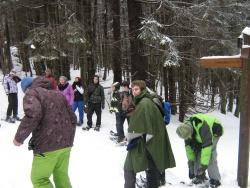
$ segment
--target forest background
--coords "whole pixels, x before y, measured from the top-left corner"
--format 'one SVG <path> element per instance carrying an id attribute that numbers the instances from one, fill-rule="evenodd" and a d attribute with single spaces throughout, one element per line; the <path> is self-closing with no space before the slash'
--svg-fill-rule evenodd
<path id="1" fill-rule="evenodd" d="M 228 55 L 238 55 L 240 51 L 237 46 L 237 40 L 243 28 L 250 24 L 250 2 L 246 0 L 185 0 L 181 1 L 175 0 L 171 1 L 166 0 L 27 0 L 0 0 L 0 67 L 4 75 L 12 69 L 19 66 L 25 72 L 26 76 L 43 75 L 45 68 L 50 68 L 57 79 L 62 74 L 70 79 L 70 68 L 79 69 L 86 89 L 94 74 L 99 74 L 104 81 L 112 70 L 114 74 L 114 81 L 143 79 L 164 98 L 172 103 L 172 114 L 179 114 L 179 121 L 183 121 L 186 115 L 196 112 L 207 112 L 219 109 L 222 113 L 233 112 L 235 116 L 239 117 L 239 92 L 241 72 L 239 69 L 202 69 L 198 63 L 199 58 L 203 56 Z M 13 58 L 14 48 L 15 52 L 16 64 L 15 66 Z"/>

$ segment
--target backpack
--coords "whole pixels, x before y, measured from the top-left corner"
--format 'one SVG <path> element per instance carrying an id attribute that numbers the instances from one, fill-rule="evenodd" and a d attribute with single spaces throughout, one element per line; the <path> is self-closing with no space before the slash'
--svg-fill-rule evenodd
<path id="1" fill-rule="evenodd" d="M 128 92 L 123 92 L 122 94 L 122 98 L 121 96 L 122 100 L 121 102 L 122 108 L 122 110 L 125 112 L 129 111 L 130 106 L 131 108 L 132 102 L 132 96 L 130 92 L 130 91 Z"/>
<path id="2" fill-rule="evenodd" d="M 171 104 L 168 102 L 163 102 L 164 114 L 164 121 L 167 126 L 170 122 L 171 116 Z"/>
<path id="3" fill-rule="evenodd" d="M 168 125 L 170 121 L 171 113 L 171 104 L 168 102 L 164 102 L 162 98 L 162 97 L 155 93 L 150 93 L 151 98 L 152 100 L 158 108 L 161 113 L 165 124 Z"/>

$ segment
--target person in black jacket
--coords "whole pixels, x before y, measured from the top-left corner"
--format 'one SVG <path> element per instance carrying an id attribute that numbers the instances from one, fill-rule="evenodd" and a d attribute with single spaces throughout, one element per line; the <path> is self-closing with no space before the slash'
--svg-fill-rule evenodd
<path id="1" fill-rule="evenodd" d="M 100 130 L 101 122 L 101 113 L 103 108 L 104 110 L 105 106 L 105 100 L 104 91 L 103 87 L 99 84 L 99 76 L 95 75 L 93 79 L 93 83 L 88 86 L 88 102 L 87 123 L 87 127 L 84 127 L 83 130 L 87 130 L 91 129 L 93 124 L 92 119 L 93 113 L 95 112 L 97 117 L 96 126 L 94 130 L 98 131 Z"/>
<path id="2" fill-rule="evenodd" d="M 76 77 L 74 83 L 73 81 L 72 87 L 74 91 L 74 97 L 73 110 L 75 113 L 76 109 L 78 109 L 79 115 L 79 121 L 77 125 L 81 126 L 83 124 L 84 120 L 84 100 L 83 96 L 84 90 L 82 86 L 81 78 L 80 77 Z"/>

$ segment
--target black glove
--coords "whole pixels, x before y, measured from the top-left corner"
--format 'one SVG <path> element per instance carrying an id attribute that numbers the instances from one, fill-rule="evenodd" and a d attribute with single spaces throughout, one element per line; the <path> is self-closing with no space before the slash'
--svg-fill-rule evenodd
<path id="1" fill-rule="evenodd" d="M 105 108 L 105 104 L 102 104 L 101 107 L 103 110 Z"/>
<path id="2" fill-rule="evenodd" d="M 126 149 L 127 149 L 127 151 L 131 150 L 137 146 L 138 142 L 138 140 L 142 138 L 143 137 L 138 137 L 136 138 L 135 138 L 129 141 L 129 142 Z"/>
<path id="3" fill-rule="evenodd" d="M 195 178 L 194 171 L 194 161 L 188 161 L 189 175 L 190 180 L 191 179 Z"/>

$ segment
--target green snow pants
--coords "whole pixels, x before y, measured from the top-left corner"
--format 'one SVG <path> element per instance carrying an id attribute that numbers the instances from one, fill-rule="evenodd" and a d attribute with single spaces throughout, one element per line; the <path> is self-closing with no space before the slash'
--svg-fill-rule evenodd
<path id="1" fill-rule="evenodd" d="M 60 149 L 55 151 L 43 153 L 42 155 L 40 154 L 35 154 L 33 158 L 32 168 L 31 175 L 31 180 L 34 188 L 53 188 L 53 186 L 49 179 L 49 178 L 53 173 L 53 177 L 54 183 L 56 188 L 72 188 L 68 174 L 69 159 L 70 155 L 71 148 L 67 147 L 69 148 Z"/>

